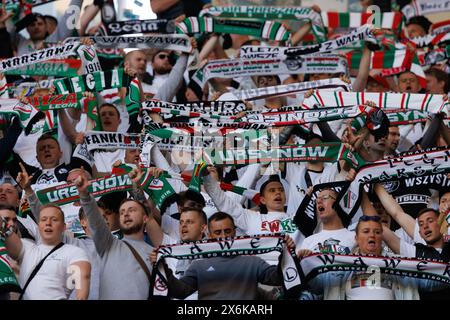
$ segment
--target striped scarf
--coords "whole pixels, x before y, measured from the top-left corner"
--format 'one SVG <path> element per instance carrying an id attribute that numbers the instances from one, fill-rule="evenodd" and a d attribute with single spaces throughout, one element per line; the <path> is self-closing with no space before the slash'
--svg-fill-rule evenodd
<path id="1" fill-rule="evenodd" d="M 310 8 L 302 7 L 289 7 L 267 6 L 229 6 L 225 7 L 213 6 L 202 10 L 199 14 L 200 17 L 206 16 L 210 16 L 222 18 L 242 18 L 280 20 L 295 20 L 293 21 L 305 20 L 311 22 L 313 34 L 320 43 L 326 40 L 326 31 L 323 25 L 321 15 Z"/>
<path id="2" fill-rule="evenodd" d="M 36 51 L 31 53 L 20 56 L 2 60 L 0 62 L 0 72 L 3 72 L 18 68 L 25 67 L 28 65 L 37 63 L 52 59 L 60 59 L 65 57 L 69 55 L 74 55 L 76 48 L 81 44 L 78 42 L 70 43 Z"/>
<path id="3" fill-rule="evenodd" d="M 21 128 L 26 128 L 31 120 L 39 111 L 39 110 L 34 107 L 30 104 L 25 104 L 15 99 L 0 99 L 0 114 L 5 115 L 13 115 L 18 117 L 20 121 Z"/>
<path id="4" fill-rule="evenodd" d="M 225 115 L 234 115 L 240 112 L 247 110 L 247 108 L 244 102 L 238 100 L 234 101 L 202 101 L 192 102 L 181 104 L 177 104 L 151 99 L 152 100 L 144 101 L 141 105 L 143 110 L 153 108 L 160 108 L 169 110 L 180 111 L 195 112 L 216 114 Z"/>
<path id="5" fill-rule="evenodd" d="M 120 48 L 134 48 L 145 49 L 152 48 L 164 50 L 171 50 L 189 53 L 192 51 L 192 45 L 188 36 L 181 34 L 154 34 L 156 35 L 133 36 L 134 35 L 114 36 L 99 36 L 89 37 L 93 42 L 97 48 L 105 49 Z M 77 37 L 66 38 L 66 42 L 77 41 Z"/>
<path id="6" fill-rule="evenodd" d="M 382 183 L 404 179 L 413 177 L 424 176 L 432 174 L 450 172 L 450 150 L 447 146 L 442 148 L 434 148 L 421 151 L 405 153 L 399 156 L 386 159 L 367 164 L 359 168 L 358 172 L 355 178 L 346 189 L 339 193 L 336 201 L 349 217 L 353 218 L 358 209 L 363 195 L 361 191 L 365 183 Z"/>
<path id="7" fill-rule="evenodd" d="M 405 46 L 401 44 L 396 44 L 396 50 L 385 50 L 372 52 L 372 56 L 370 66 L 371 69 L 382 69 L 386 72 L 382 75 L 387 76 L 397 74 L 407 70 L 409 70 L 414 73 L 417 77 L 421 86 L 424 88 L 426 87 L 426 77 L 416 54 L 412 51 L 407 50 Z M 350 69 L 358 69 L 362 55 L 361 51 L 353 51 L 346 54 L 348 63 Z"/>
<path id="8" fill-rule="evenodd" d="M 325 27 L 334 29 L 339 28 L 357 28 L 368 23 L 370 18 L 372 17 L 372 13 L 367 13 L 347 12 L 343 13 L 339 12 L 322 12 L 322 19 Z M 394 31 L 395 33 L 400 34 L 404 23 L 403 18 L 401 13 L 397 12 L 385 12 L 381 14 L 381 28 L 389 29 Z M 372 21 L 373 24 L 376 21 Z"/>
<path id="9" fill-rule="evenodd" d="M 387 275 L 398 276 L 400 280 L 405 277 L 418 279 L 418 281 L 426 279 L 450 285 L 449 264 L 442 261 L 437 261 L 433 259 L 420 258 L 380 256 L 366 255 L 346 255 L 330 253 L 315 253 L 303 258 L 300 262 L 300 266 L 302 273 L 302 282 L 307 282 L 316 277 L 328 272 L 338 272 L 342 277 L 345 272 L 348 276 L 352 272 L 366 272 L 370 282 L 366 284 L 369 289 L 377 289 L 379 285 L 376 280 L 380 281 L 380 273 Z M 377 270 L 378 274 L 373 272 Z"/>
<path id="10" fill-rule="evenodd" d="M 196 71 L 193 76 L 193 80 L 203 87 L 208 80 L 215 77 L 222 78 L 231 78 L 245 76 L 291 74 L 308 73 L 347 73 L 347 63 L 345 59 L 339 56 L 330 54 L 318 54 L 316 55 L 311 55 L 289 58 L 285 60 L 275 59 L 257 59 L 253 60 L 239 59 L 223 59 L 210 61 L 204 66 Z"/>
<path id="11" fill-rule="evenodd" d="M 441 21 L 433 24 L 431 27 L 431 34 L 436 35 L 443 33 L 447 33 L 450 32 L 450 20 L 444 20 L 446 21 Z"/>
<path id="12" fill-rule="evenodd" d="M 21 292 L 21 289 L 11 265 L 8 259 L 8 253 L 5 246 L 4 240 L 0 240 L 0 292 Z"/>
<path id="13" fill-rule="evenodd" d="M 441 43 L 445 42 L 450 41 L 450 33 L 442 33 L 438 34 L 427 34 L 426 36 L 420 37 L 410 38 L 409 41 L 413 43 L 418 47 L 420 48 L 430 46 L 430 45 L 435 46 Z"/>
<path id="14" fill-rule="evenodd" d="M 345 91 L 351 91 L 351 85 L 343 81 L 339 78 L 333 78 L 327 79 L 314 81 L 293 83 L 289 84 L 260 88 L 240 90 L 234 90 L 230 92 L 239 99 L 248 101 L 264 99 L 272 97 L 303 93 L 308 91 L 311 89 L 338 91 L 342 90 Z"/>
<path id="15" fill-rule="evenodd" d="M 4 74 L 9 75 L 26 75 L 35 76 L 33 75 L 42 76 L 76 76 L 78 69 L 81 65 L 81 61 L 77 59 L 52 59 L 50 60 L 41 62 L 27 65 L 23 67 L 11 70 L 4 72 Z"/>
<path id="16" fill-rule="evenodd" d="M 404 109 L 425 111 L 433 113 L 437 113 L 447 109 L 449 105 L 449 101 L 444 95 L 424 94 L 402 93 L 383 93 L 355 92 L 344 92 L 314 91 L 311 97 L 308 98 L 303 101 L 303 106 L 310 108 L 314 108 L 315 106 L 324 107 L 337 107 L 363 104 L 367 101 L 373 101 L 380 109 Z"/>
<path id="17" fill-rule="evenodd" d="M 335 162 L 339 160 L 343 160 L 356 169 L 365 163 L 357 154 L 353 154 L 346 145 L 339 143 L 322 143 L 314 145 L 284 145 L 279 147 L 265 148 L 261 147 L 257 149 L 206 149 L 203 154 L 205 161 L 214 165 L 232 165 L 260 163 L 312 161 L 331 162 Z"/>
<path id="18" fill-rule="evenodd" d="M 248 35 L 262 39 L 281 41 L 288 41 L 291 35 L 284 25 L 275 21 L 244 21 L 220 19 L 220 20 L 209 17 L 190 17 L 181 22 L 176 25 L 176 32 L 179 34 L 213 33 L 222 33 Z"/>
<path id="19" fill-rule="evenodd" d="M 300 56 L 315 53 L 324 53 L 334 51 L 353 43 L 363 41 L 369 41 L 376 44 L 376 39 L 372 33 L 370 25 L 363 25 L 349 33 L 341 36 L 341 37 L 318 44 L 298 47 L 281 47 L 259 46 L 245 46 L 241 47 L 239 57 L 243 59 L 279 59 L 284 60 L 290 57 Z"/>
<path id="20" fill-rule="evenodd" d="M 411 3 L 405 6 L 401 10 L 406 19 L 409 19 L 416 16 L 420 16 L 440 12 L 445 12 L 450 11 L 450 0 L 412 0 Z"/>
<path id="21" fill-rule="evenodd" d="M 151 285 L 153 297 L 158 296 L 167 296 L 169 292 L 167 286 L 167 276 L 164 269 L 163 263 L 166 258 L 174 258 L 180 260 L 187 260 L 206 259 L 216 257 L 233 257 L 241 255 L 260 255 L 277 252 L 281 255 L 280 264 L 280 268 L 282 272 L 284 281 L 283 286 L 289 296 L 296 296 L 300 287 L 301 281 L 298 266 L 298 262 L 294 248 L 288 249 L 285 243 L 284 235 L 280 234 L 269 234 L 267 235 L 262 235 L 244 236 L 232 238 L 212 239 L 180 244 L 161 246 L 157 249 L 157 260 L 152 273 L 152 281 Z M 227 279 L 216 279 L 218 280 L 227 281 Z"/>

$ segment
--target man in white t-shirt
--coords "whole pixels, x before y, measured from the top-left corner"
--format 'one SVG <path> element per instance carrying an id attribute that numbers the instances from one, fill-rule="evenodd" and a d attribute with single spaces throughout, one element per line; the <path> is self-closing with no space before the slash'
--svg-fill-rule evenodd
<path id="1" fill-rule="evenodd" d="M 73 245 L 65 244 L 47 257 L 39 270 L 26 288 L 23 297 L 24 300 L 59 300 L 68 298 L 73 289 L 76 289 L 76 298 L 82 300 L 87 299 L 89 293 L 91 265 L 88 257 L 85 251 Z M 21 239 L 13 232 L 9 229 L 5 228 L 0 231 L 5 237 L 5 244 L 9 254 L 13 259 L 18 260 L 21 268 L 19 283 L 23 289 L 33 271 L 42 259 L 48 255 L 50 251 L 60 244 L 66 227 L 64 220 L 64 214 L 60 208 L 50 204 L 42 207 L 39 218 L 38 227 L 41 240 L 41 244 L 37 245 L 30 241 L 25 239 Z"/>
<path id="2" fill-rule="evenodd" d="M 329 188 L 322 189 L 317 197 L 316 208 L 319 220 L 322 224 L 322 231 L 307 237 L 300 246 L 301 252 L 308 254 L 310 251 L 315 252 L 326 252 L 344 254 L 349 254 L 355 245 L 355 233 L 345 228 L 341 219 L 336 211 L 333 207 L 337 197 L 337 193 L 333 190 Z"/>

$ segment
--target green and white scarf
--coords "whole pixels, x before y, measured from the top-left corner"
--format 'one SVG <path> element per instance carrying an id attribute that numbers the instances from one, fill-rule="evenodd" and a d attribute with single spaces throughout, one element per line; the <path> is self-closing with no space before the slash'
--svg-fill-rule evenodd
<path id="1" fill-rule="evenodd" d="M 78 46 L 81 44 L 76 41 L 76 42 L 64 44 L 62 45 L 40 50 L 27 54 L 16 57 L 5 59 L 0 61 L 0 72 L 3 72 L 19 68 L 22 68 L 35 63 L 41 62 L 52 59 L 60 59 L 70 55 L 74 55 Z"/>
<path id="2" fill-rule="evenodd" d="M 21 289 L 11 265 L 8 259 L 8 253 L 6 249 L 4 241 L 0 239 L 0 293 L 15 292 L 21 292 Z"/>
<path id="3" fill-rule="evenodd" d="M 381 22 L 380 25 L 376 25 L 377 22 L 375 16 L 371 13 L 347 12 L 322 12 L 322 17 L 323 23 L 325 27 L 334 29 L 341 28 L 357 28 L 370 22 L 376 26 L 374 27 L 388 29 L 393 31 L 397 34 L 400 34 L 404 23 L 402 14 L 398 12 L 384 12 L 380 14 L 381 18 Z M 370 18 L 373 21 L 369 21 Z"/>
<path id="4" fill-rule="evenodd" d="M 235 165 L 244 164 L 280 162 L 297 162 L 310 161 L 333 162 L 340 160 L 344 160 L 356 169 L 365 163 L 357 154 L 353 154 L 346 145 L 339 143 L 321 143 L 314 145 L 285 145 L 278 148 L 240 149 L 208 149 L 204 150 L 203 157 L 207 163 L 215 165 Z"/>
<path id="5" fill-rule="evenodd" d="M 88 91 L 93 92 L 98 92 L 107 89 L 126 87 L 129 86 L 131 79 L 124 71 L 124 69 L 120 68 L 107 71 L 103 71 L 90 73 L 80 76 L 70 78 L 66 78 L 54 80 L 53 85 L 55 86 L 57 94 L 70 93 L 75 93 Z"/>
<path id="6" fill-rule="evenodd" d="M 25 104 L 15 99 L 0 99 L 0 114 L 11 115 L 18 116 L 22 128 L 26 128 L 31 119 L 40 111 L 34 107 L 30 104 Z"/>
<path id="7" fill-rule="evenodd" d="M 155 108 L 159 108 L 167 110 L 194 112 L 207 113 L 225 115 L 234 115 L 246 110 L 248 110 L 244 102 L 240 101 L 202 101 L 192 102 L 181 104 L 177 104 L 156 100 L 143 101 L 141 105 L 143 110 L 148 109 Z"/>
<path id="8" fill-rule="evenodd" d="M 29 64 L 23 67 L 16 69 L 10 70 L 3 73 L 7 75 L 11 75 L 48 76 L 76 76 L 78 69 L 81 65 L 81 61 L 77 59 L 52 59 L 50 60 L 41 62 L 33 64 Z"/>
<path id="9" fill-rule="evenodd" d="M 83 70 L 82 74 L 92 73 L 95 72 L 102 71 L 102 69 L 95 49 L 94 46 L 80 45 L 77 50 L 77 52 L 82 61 L 83 66 Z"/>
<path id="10" fill-rule="evenodd" d="M 343 81 L 339 78 L 333 78 L 327 79 L 314 81 L 293 83 L 282 85 L 260 88 L 240 90 L 234 90 L 230 92 L 234 95 L 239 99 L 248 101 L 264 99 L 271 97 L 282 96 L 293 94 L 297 94 L 306 92 L 312 89 L 336 91 L 351 91 L 351 85 Z"/>
<path id="11" fill-rule="evenodd" d="M 383 93 L 355 92 L 333 92 L 319 90 L 321 91 L 314 91 L 311 97 L 304 99 L 303 106 L 310 108 L 319 107 L 339 107 L 353 105 L 359 105 L 363 104 L 367 101 L 371 101 L 375 103 L 378 108 L 385 109 L 400 109 L 417 110 L 435 113 L 448 110 L 449 102 L 444 95 L 404 93 Z"/>
<path id="12" fill-rule="evenodd" d="M 57 110 L 62 109 L 71 108 L 80 109 L 86 111 L 92 110 L 97 104 L 96 100 L 93 97 L 92 99 L 83 97 L 82 93 L 71 93 L 69 94 L 51 95 L 29 97 L 29 103 L 41 111 Z"/>
<path id="13" fill-rule="evenodd" d="M 415 16 L 420 16 L 440 12 L 446 12 L 450 11 L 450 0 L 412 0 L 411 3 L 405 6 L 401 10 L 406 19 L 409 19 Z"/>
<path id="14" fill-rule="evenodd" d="M 367 275 L 372 275 L 376 277 L 374 273 L 375 269 L 382 274 L 395 276 L 412 278 L 437 281 L 446 284 L 450 284 L 450 265 L 442 261 L 437 261 L 433 259 L 397 257 L 386 256 L 360 255 L 347 255 L 328 253 L 314 253 L 303 258 L 300 262 L 300 267 L 302 275 L 302 281 L 307 282 L 315 277 L 328 272 L 332 272 L 347 273 L 356 271 L 361 272 L 367 272 Z"/>
<path id="15" fill-rule="evenodd" d="M 237 34 L 253 36 L 262 39 L 281 41 L 288 41 L 291 35 L 284 25 L 275 21 L 248 21 L 220 19 L 216 19 L 209 17 L 187 17 L 184 21 L 177 24 L 176 31 L 179 34 L 215 33 Z"/>
<path id="16" fill-rule="evenodd" d="M 189 260 L 204 259 L 216 257 L 232 257 L 242 255 L 261 255 L 273 252 L 278 252 L 281 256 L 280 265 L 284 281 L 283 287 L 290 293 L 295 296 L 300 288 L 301 281 L 298 266 L 298 261 L 295 253 L 295 249 L 288 249 L 285 243 L 284 235 L 280 234 L 270 234 L 266 235 L 262 235 L 244 236 L 232 238 L 214 239 L 205 240 L 194 242 L 162 246 L 158 247 L 157 260 L 152 273 L 152 288 L 153 296 L 168 296 L 167 281 L 167 276 L 164 269 L 163 263 L 166 258 L 174 258 L 180 260 Z M 220 280 L 227 281 L 227 279 L 217 279 Z"/>
<path id="17" fill-rule="evenodd" d="M 188 36 L 181 34 L 154 34 L 156 35 L 134 36 L 130 35 L 118 36 L 100 36 L 90 37 L 97 48 L 136 48 L 143 49 L 152 48 L 179 51 L 189 53 L 192 51 L 192 45 Z M 69 38 L 65 41 L 75 41 L 79 38 Z"/>
<path id="18" fill-rule="evenodd" d="M 306 20 L 312 23 L 312 32 L 319 42 L 322 42 L 326 40 L 326 31 L 323 25 L 321 15 L 309 7 L 289 7 L 267 6 L 228 6 L 224 7 L 218 6 L 212 6 L 202 10 L 199 14 L 200 17 L 207 16 L 211 16 L 221 18 L 247 18 L 256 19 L 285 20 L 292 20 L 296 21 L 301 20 Z"/>
<path id="19" fill-rule="evenodd" d="M 294 59 L 288 59 L 284 60 L 276 59 L 257 59 L 253 60 L 241 59 L 228 59 L 214 60 L 209 62 L 202 68 L 198 70 L 193 76 L 193 80 L 197 82 L 202 87 L 210 78 L 232 78 L 244 76 L 271 75 L 309 73 L 347 73 L 347 60 L 339 56 L 327 54 L 320 55 L 310 55 L 298 57 Z"/>
<path id="20" fill-rule="evenodd" d="M 430 113 L 424 111 L 414 110 L 403 110 L 400 109 L 396 110 L 386 110 L 384 111 L 388 118 L 391 126 L 404 125 L 417 123 L 422 122 L 426 122 L 429 117 Z M 352 127 L 355 131 L 359 131 L 363 127 L 365 126 L 365 116 L 359 116 L 352 121 Z"/>
<path id="21" fill-rule="evenodd" d="M 359 168 L 358 172 L 355 178 L 343 192 L 340 192 L 336 201 L 339 203 L 341 207 L 352 219 L 358 208 L 362 197 L 361 189 L 365 183 L 381 183 L 414 177 L 425 176 L 431 174 L 450 172 L 450 148 L 434 148 L 422 151 L 405 153 L 400 156 L 369 163 Z"/>
<path id="22" fill-rule="evenodd" d="M 299 47 L 281 47 L 259 46 L 241 46 L 239 57 L 243 59 L 277 59 L 284 60 L 314 53 L 325 53 L 341 49 L 343 47 L 356 42 L 363 41 L 368 41 L 376 44 L 376 40 L 371 31 L 372 27 L 369 25 L 364 25 L 359 27 L 348 34 L 342 36 L 335 39 L 318 44 Z"/>

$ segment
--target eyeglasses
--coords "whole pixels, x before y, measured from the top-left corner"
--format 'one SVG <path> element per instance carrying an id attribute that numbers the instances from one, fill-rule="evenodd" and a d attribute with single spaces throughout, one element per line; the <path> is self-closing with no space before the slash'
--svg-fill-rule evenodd
<path id="1" fill-rule="evenodd" d="M 162 60 L 163 59 L 169 58 L 169 55 L 165 54 L 159 54 L 157 57 Z"/>
<path id="2" fill-rule="evenodd" d="M 317 197 L 317 200 L 327 200 L 331 198 L 331 199 L 336 200 L 336 198 L 330 195 L 324 195 L 326 196 Z"/>
<path id="3" fill-rule="evenodd" d="M 379 222 L 381 221 L 381 217 L 379 216 L 372 216 L 364 215 L 359 218 L 359 221 L 367 222 L 368 221 L 372 221 Z"/>

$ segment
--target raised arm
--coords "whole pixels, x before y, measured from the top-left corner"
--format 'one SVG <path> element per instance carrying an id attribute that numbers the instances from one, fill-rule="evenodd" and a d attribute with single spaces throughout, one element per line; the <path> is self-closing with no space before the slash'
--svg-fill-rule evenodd
<path id="1" fill-rule="evenodd" d="M 375 184 L 374 189 L 383 206 L 386 210 L 392 217 L 405 231 L 410 237 L 414 239 L 414 235 L 415 221 L 412 217 L 405 213 L 401 207 L 389 193 L 387 193 L 382 184 Z"/>
<path id="2" fill-rule="evenodd" d="M 364 91 L 366 86 L 367 80 L 369 75 L 371 58 L 371 50 L 367 47 L 367 43 L 363 49 L 363 51 L 356 79 L 352 85 L 353 91 L 356 92 Z"/>
<path id="3" fill-rule="evenodd" d="M 383 225 L 383 240 L 394 253 L 399 254 L 400 254 L 400 238 L 391 230 L 387 227 Z"/>
<path id="4" fill-rule="evenodd" d="M 7 221 L 2 217 L 0 217 L 0 231 L 1 237 L 5 237 L 5 243 L 6 249 L 8 252 L 8 254 L 12 259 L 17 260 L 19 257 L 21 253 L 23 247 L 22 242 L 18 235 L 14 232 L 13 228 L 8 228 L 7 225 Z"/>
<path id="5" fill-rule="evenodd" d="M 99 209 L 95 200 L 88 191 L 89 182 L 86 174 L 82 168 L 81 174 L 75 182 L 80 198 L 81 205 L 88 219 L 89 227 L 91 231 L 92 237 L 94 241 L 96 249 L 99 255 L 102 256 L 110 249 L 114 241 L 118 241 L 111 233 L 104 219 L 100 213 Z"/>
<path id="6" fill-rule="evenodd" d="M 183 80 L 183 75 L 186 69 L 188 60 L 188 54 L 183 52 L 173 67 L 167 79 L 155 95 L 153 99 L 158 99 L 162 101 L 172 101 L 178 90 L 179 90 Z"/>
<path id="7" fill-rule="evenodd" d="M 221 211 L 225 212 L 231 215 L 235 222 L 236 226 L 244 230 L 248 230 L 248 225 L 249 223 L 247 215 L 252 214 L 259 214 L 256 212 L 252 211 L 242 208 L 239 202 L 236 202 L 232 200 L 226 195 L 224 191 L 220 189 L 217 178 L 214 178 L 211 173 L 211 172 L 217 177 L 217 173 L 215 168 L 211 166 L 207 166 L 206 175 L 203 179 L 205 189 L 213 201 L 217 209 Z"/>

